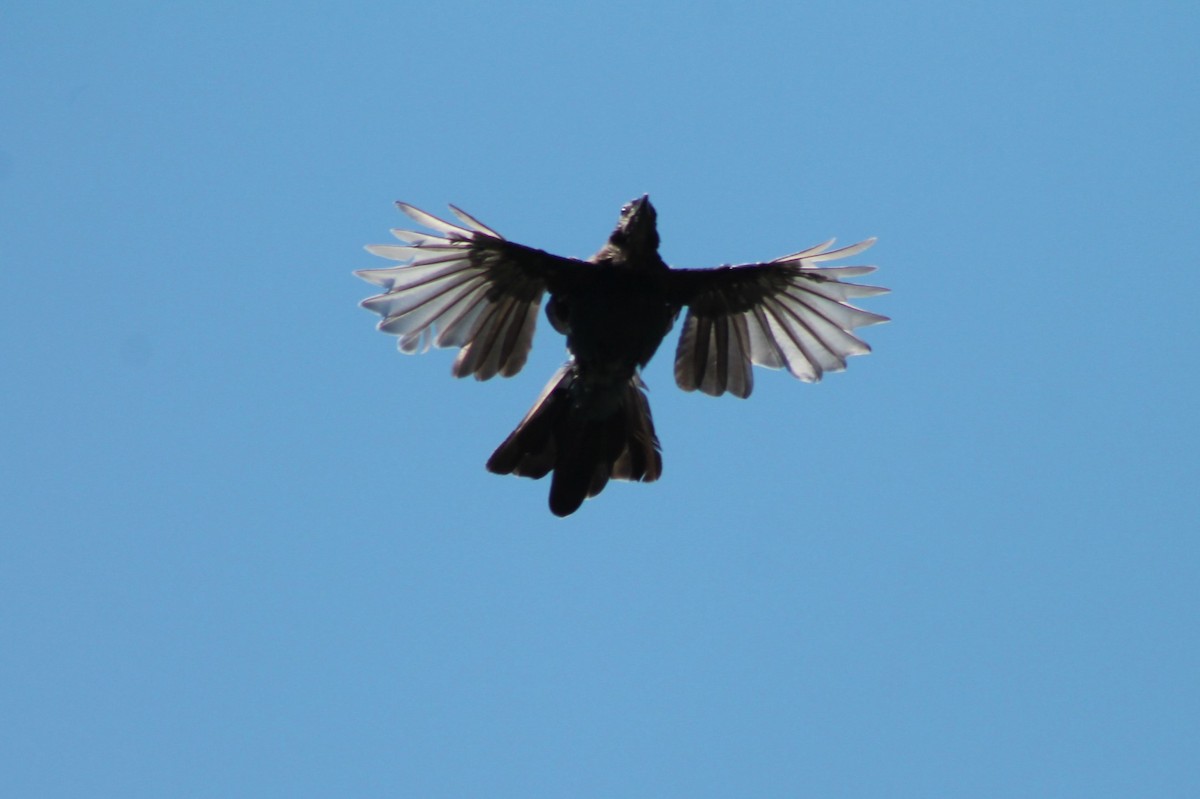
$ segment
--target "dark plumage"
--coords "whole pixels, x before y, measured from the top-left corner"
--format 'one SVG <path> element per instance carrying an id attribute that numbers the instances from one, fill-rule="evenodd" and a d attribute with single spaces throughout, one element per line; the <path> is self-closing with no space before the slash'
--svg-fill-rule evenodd
<path id="1" fill-rule="evenodd" d="M 824 372 L 844 369 L 846 357 L 870 351 L 851 331 L 887 319 L 852 306 L 848 300 L 885 293 L 886 289 L 843 281 L 875 270 L 869 266 L 825 267 L 822 263 L 855 255 L 870 246 L 875 239 L 830 252 L 833 241 L 767 263 L 699 270 L 669 268 L 659 255 L 656 212 L 645 195 L 625 206 L 608 242 L 588 261 L 561 257 L 510 242 L 454 206 L 450 208 L 462 224 L 451 224 L 401 202 L 399 208 L 435 235 L 394 229 L 401 245 L 369 245 L 370 253 L 401 262 L 399 266 L 355 273 L 384 290 L 361 304 L 382 317 L 379 329 L 398 336 L 401 352 L 412 353 L 434 346 L 460 348 L 452 374 L 480 379 L 515 375 L 526 362 L 543 294 L 551 294 L 545 310 L 552 327 L 566 336 L 570 359 L 553 377 L 527 415 L 487 462 L 492 472 L 540 478 L 553 471 L 549 508 L 560 517 L 574 512 L 586 498 L 598 494 L 610 478 L 651 482 L 661 475 L 662 458 L 640 374 L 684 307 L 688 309 L 675 359 L 675 378 L 682 390 L 747 397 L 753 388 L 752 364 L 786 369 L 803 381 L 816 382 Z"/>

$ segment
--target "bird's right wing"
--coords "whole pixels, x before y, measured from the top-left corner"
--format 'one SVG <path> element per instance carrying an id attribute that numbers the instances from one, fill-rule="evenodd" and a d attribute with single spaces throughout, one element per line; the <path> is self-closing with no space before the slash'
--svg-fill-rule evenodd
<path id="1" fill-rule="evenodd" d="M 843 279 L 873 273 L 875 266 L 824 267 L 823 262 L 850 257 L 870 247 L 874 238 L 831 252 L 833 241 L 765 263 L 707 269 L 678 269 L 670 271 L 672 301 L 689 307 L 676 354 L 675 375 L 680 389 L 718 396 L 727 391 L 742 398 L 749 395 L 753 386 L 752 363 L 772 368 L 787 368 L 792 375 L 806 382 L 819 381 L 824 371 L 844 370 L 847 356 L 869 353 L 870 347 L 852 333 L 855 328 L 885 322 L 888 318 L 854 307 L 847 300 L 887 293 L 884 288 L 847 282 Z"/>
<path id="2" fill-rule="evenodd" d="M 428 349 L 429 345 L 461 348 L 452 368 L 455 376 L 473 375 L 483 381 L 496 375 L 513 376 L 524 366 L 530 350 L 540 301 L 548 285 L 562 280 L 579 262 L 507 241 L 502 236 L 452 205 L 451 209 L 462 225 L 451 224 L 403 202 L 396 205 L 417 223 L 434 231 L 435 235 L 405 230 L 392 230 L 403 245 L 371 245 L 365 249 L 376 255 L 403 263 L 395 267 L 359 270 L 355 274 L 384 291 L 363 301 L 360 305 L 380 315 L 379 330 L 399 337 L 398 348 L 407 354 Z"/>

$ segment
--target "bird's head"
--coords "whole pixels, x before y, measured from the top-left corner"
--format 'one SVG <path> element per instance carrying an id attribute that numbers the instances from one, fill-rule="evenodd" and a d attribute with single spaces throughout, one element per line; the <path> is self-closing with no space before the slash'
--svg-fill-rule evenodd
<path id="1" fill-rule="evenodd" d="M 659 241 L 656 224 L 657 213 L 646 194 L 623 205 L 616 227 L 610 236 L 605 249 L 613 260 L 640 263 L 647 259 L 657 262 Z"/>

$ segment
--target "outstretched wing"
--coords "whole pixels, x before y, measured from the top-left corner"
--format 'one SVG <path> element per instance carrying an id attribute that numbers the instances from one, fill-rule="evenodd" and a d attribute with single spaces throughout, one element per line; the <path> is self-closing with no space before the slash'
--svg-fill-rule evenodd
<path id="1" fill-rule="evenodd" d="M 873 238 L 852 246 L 830 251 L 833 241 L 765 263 L 702 270 L 682 269 L 670 271 L 672 299 L 688 308 L 676 355 L 675 375 L 678 386 L 687 391 L 699 390 L 716 397 L 727 391 L 739 397 L 748 397 L 753 387 L 752 363 L 776 369 L 785 367 L 796 377 L 807 382 L 818 382 L 824 372 L 845 369 L 847 356 L 869 353 L 871 347 L 851 333 L 856 328 L 888 321 L 885 317 L 854 307 L 847 300 L 887 293 L 885 288 L 843 282 L 847 279 L 874 272 L 874 266 L 825 267 L 823 263 L 856 255 L 874 244 Z"/>
<path id="2" fill-rule="evenodd" d="M 403 353 L 425 351 L 429 346 L 461 348 L 451 370 L 456 377 L 471 375 L 482 381 L 499 374 L 507 377 L 516 374 L 525 364 L 532 342 L 539 305 L 547 286 L 578 262 L 504 240 L 502 236 L 455 207 L 449 206 L 462 225 L 449 223 L 400 201 L 398 208 L 435 235 L 397 229 L 391 232 L 404 244 L 367 246 L 370 253 L 402 263 L 390 268 L 360 270 L 354 274 L 383 289 L 382 293 L 364 300 L 360 305 L 382 316 L 377 329 L 399 337 L 398 346 Z"/>

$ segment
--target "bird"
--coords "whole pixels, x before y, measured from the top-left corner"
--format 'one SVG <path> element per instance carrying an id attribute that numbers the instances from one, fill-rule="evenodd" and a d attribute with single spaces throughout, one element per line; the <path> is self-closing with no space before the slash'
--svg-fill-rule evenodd
<path id="1" fill-rule="evenodd" d="M 544 313 L 553 329 L 566 337 L 567 361 L 555 372 L 526 415 L 486 462 L 489 472 L 539 479 L 552 473 L 548 507 L 557 517 L 569 516 L 612 479 L 651 482 L 662 476 L 662 455 L 641 373 L 686 308 L 675 356 L 674 377 L 681 390 L 747 398 L 753 389 L 753 365 L 786 370 L 801 381 L 817 382 L 824 373 L 845 369 L 847 357 L 869 353 L 871 347 L 853 333 L 857 328 L 889 321 L 887 317 L 855 307 L 850 301 L 887 293 L 888 289 L 848 281 L 876 270 L 876 266 L 826 264 L 855 256 L 874 244 L 874 238 L 834 250 L 835 239 L 770 261 L 699 269 L 669 267 L 660 255 L 657 213 L 646 194 L 622 206 L 616 226 L 600 250 L 586 260 L 559 256 L 508 240 L 466 212 L 449 205 L 456 222 L 448 222 L 402 201 L 397 208 L 427 231 L 391 230 L 400 244 L 368 245 L 367 252 L 398 263 L 390 267 L 358 270 L 354 274 L 382 290 L 359 304 L 380 316 L 378 330 L 396 336 L 402 353 L 458 347 L 451 374 L 480 380 L 517 375 L 527 361 L 542 300 L 549 294 Z"/>

